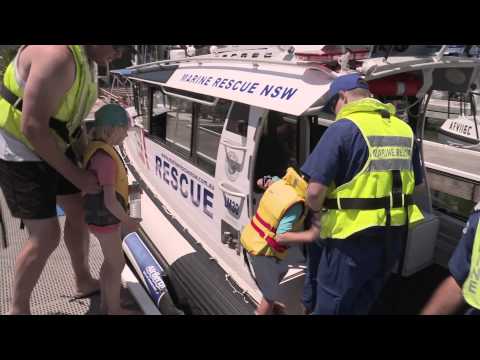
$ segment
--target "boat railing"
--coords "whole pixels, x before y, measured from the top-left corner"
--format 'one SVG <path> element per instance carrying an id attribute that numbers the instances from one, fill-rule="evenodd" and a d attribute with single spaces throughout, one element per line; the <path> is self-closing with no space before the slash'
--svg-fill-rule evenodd
<path id="1" fill-rule="evenodd" d="M 290 59 L 287 54 L 283 59 L 272 59 L 257 57 L 238 57 L 236 56 L 232 57 L 230 53 L 230 57 L 224 56 L 200 56 L 175 60 L 165 60 L 132 66 L 127 68 L 131 72 L 123 74 L 126 76 L 131 76 L 138 72 L 139 73 L 160 70 L 166 70 L 177 64 L 186 63 L 194 63 L 200 65 L 204 63 L 222 62 L 251 64 L 253 68 L 257 68 L 262 64 L 282 65 L 293 66 L 313 64 L 318 65 L 314 68 L 323 72 L 333 79 L 335 77 L 334 72 L 326 67 L 320 67 L 321 63 L 313 61 L 305 61 L 296 59 L 293 54 Z M 255 55 L 255 53 L 249 55 Z"/>

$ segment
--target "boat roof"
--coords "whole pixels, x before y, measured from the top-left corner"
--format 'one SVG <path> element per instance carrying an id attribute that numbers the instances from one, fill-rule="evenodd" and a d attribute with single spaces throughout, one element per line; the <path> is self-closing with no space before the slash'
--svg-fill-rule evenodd
<path id="1" fill-rule="evenodd" d="M 455 67 L 465 72 L 461 83 L 443 84 L 439 87 L 451 85 L 457 90 L 467 90 L 477 76 L 480 59 L 445 55 L 448 46 L 441 46 L 441 50 L 434 52 L 420 52 L 415 47 L 411 52 L 405 51 L 399 55 L 389 57 L 387 51 L 386 56 L 371 58 L 372 51 L 360 46 L 352 50 L 345 46 L 319 45 L 318 49 L 310 48 L 296 50 L 294 46 L 285 45 L 273 46 L 251 46 L 247 45 L 240 48 L 213 49 L 213 54 L 190 57 L 174 61 L 168 60 L 134 66 L 125 69 L 113 70 L 112 73 L 134 80 L 159 86 L 166 92 L 172 89 L 182 90 L 203 95 L 230 100 L 297 116 L 319 112 L 326 102 L 328 91 L 332 80 L 345 73 L 356 72 L 363 74 L 368 81 L 406 72 L 423 73 L 424 85 L 417 95 L 420 99 L 434 85 L 440 83 L 433 71 L 438 68 Z M 334 69 L 331 65 L 340 63 L 345 49 L 350 52 L 349 59 L 357 63 L 355 69 Z"/>

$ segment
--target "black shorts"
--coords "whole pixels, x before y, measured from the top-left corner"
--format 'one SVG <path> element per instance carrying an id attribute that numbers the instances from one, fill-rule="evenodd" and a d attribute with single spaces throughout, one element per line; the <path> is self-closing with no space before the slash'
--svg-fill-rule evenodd
<path id="1" fill-rule="evenodd" d="M 0 186 L 6 199 L 8 206 L 13 217 L 24 219 L 46 219 L 56 216 L 56 196 L 80 193 L 79 189 L 66 179 L 47 163 L 43 161 L 35 162 L 17 162 L 5 161 L 0 159 Z M 74 154 L 71 150 L 67 150 L 66 156 L 77 165 Z"/>

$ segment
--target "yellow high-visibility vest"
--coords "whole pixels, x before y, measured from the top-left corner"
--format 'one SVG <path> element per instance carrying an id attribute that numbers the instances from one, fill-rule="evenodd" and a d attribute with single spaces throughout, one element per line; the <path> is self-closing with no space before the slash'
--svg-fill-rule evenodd
<path id="1" fill-rule="evenodd" d="M 411 224 L 424 218 L 419 208 L 413 203 L 412 195 L 415 185 L 414 173 L 412 167 L 413 133 L 409 125 L 395 116 L 395 107 L 391 104 L 385 104 L 375 99 L 367 98 L 346 104 L 337 115 L 336 119 L 346 119 L 353 122 L 359 129 L 369 149 L 369 156 L 362 170 L 349 182 L 337 187 L 332 183 L 328 189 L 325 204 L 326 212 L 321 219 L 320 238 L 345 239 L 354 234 L 371 227 L 388 225 L 388 218 L 391 226 L 400 226 L 406 223 L 406 209 L 408 209 L 408 220 Z M 401 182 L 397 192 L 392 192 L 394 185 Z"/>
<path id="2" fill-rule="evenodd" d="M 471 306 L 479 310 L 480 310 L 480 253 L 480 220 L 477 225 L 475 237 L 473 246 L 472 250 L 470 268 L 469 274 L 466 280 L 463 285 L 462 290 L 463 295 L 466 302 Z"/>
<path id="3" fill-rule="evenodd" d="M 67 45 L 73 55 L 76 67 L 75 79 L 72 86 L 63 97 L 57 111 L 52 117 L 56 119 L 61 126 L 65 126 L 69 138 L 76 134 L 79 126 L 89 113 L 97 98 L 97 85 L 94 80 L 84 48 L 80 45 Z M 0 96 L 0 128 L 27 146 L 28 148 L 34 149 L 21 130 L 21 121 L 22 113 L 8 101 Z M 16 96 L 22 99 L 24 90 L 18 82 L 15 74 L 16 68 L 14 59 L 8 66 L 5 72 L 3 80 L 3 86 Z M 51 127 L 51 130 L 57 139 L 58 144 L 64 149 L 67 145 L 64 139 L 55 131 Z"/>

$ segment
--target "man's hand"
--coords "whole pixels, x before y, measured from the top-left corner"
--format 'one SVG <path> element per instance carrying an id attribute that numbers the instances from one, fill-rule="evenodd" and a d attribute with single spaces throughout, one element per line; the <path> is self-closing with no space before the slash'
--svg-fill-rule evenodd
<path id="1" fill-rule="evenodd" d="M 275 237 L 276 242 L 281 245 L 287 245 L 287 236 L 286 238 L 285 233 L 281 233 L 283 234 L 277 234 Z"/>
<path id="2" fill-rule="evenodd" d="M 320 229 L 318 226 L 314 225 L 312 225 L 307 231 L 307 238 L 308 238 L 310 242 L 312 242 L 319 238 L 320 234 Z"/>
<path id="3" fill-rule="evenodd" d="M 273 183 L 273 180 L 271 176 L 265 176 L 257 180 L 257 185 L 260 189 L 265 190 Z"/>
<path id="4" fill-rule="evenodd" d="M 90 171 L 78 169 L 78 174 L 75 181 L 73 182 L 75 186 L 77 186 L 83 193 L 88 194 L 95 194 L 100 192 L 101 188 L 98 182 L 96 175 Z"/>
<path id="5" fill-rule="evenodd" d="M 288 232 L 280 234 L 276 234 L 275 239 L 280 245 L 286 246 L 290 245 L 294 243 L 307 243 L 315 241 L 319 236 L 320 231 L 318 227 L 313 226 L 309 229 L 301 232 Z"/>
<path id="6" fill-rule="evenodd" d="M 437 288 L 431 298 L 421 311 L 421 315 L 444 315 L 453 314 L 460 309 L 465 303 L 462 291 L 462 289 L 453 276 L 448 276 Z"/>

